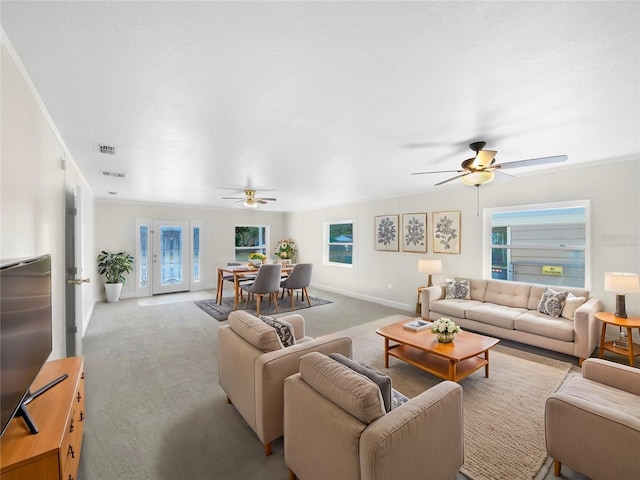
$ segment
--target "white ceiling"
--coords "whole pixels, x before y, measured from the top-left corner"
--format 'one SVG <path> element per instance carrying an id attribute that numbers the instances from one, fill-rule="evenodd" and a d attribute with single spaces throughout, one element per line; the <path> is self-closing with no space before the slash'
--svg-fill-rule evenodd
<path id="1" fill-rule="evenodd" d="M 279 201 L 261 208 L 276 211 L 290 211 L 426 191 L 451 175 L 410 176 L 414 171 L 458 169 L 461 161 L 473 155 L 466 145 L 475 140 L 487 140 L 487 148 L 498 150 L 497 163 L 566 153 L 569 164 L 640 156 L 640 2 L 174 2 L 0 2 L 0 23 L 31 77 L 76 162 L 98 198 L 218 207 L 243 207 L 223 198 L 248 185 Z M 97 153 L 97 144 L 118 146 L 117 158 Z M 104 177 L 102 171 L 127 173 L 125 180 Z M 531 172 L 531 167 L 508 171 L 517 176 Z M 497 181 L 484 188 L 500 188 Z"/>

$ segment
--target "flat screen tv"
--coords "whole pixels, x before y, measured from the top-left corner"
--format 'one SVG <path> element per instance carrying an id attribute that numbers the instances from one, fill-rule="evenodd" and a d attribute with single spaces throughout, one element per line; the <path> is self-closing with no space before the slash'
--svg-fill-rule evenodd
<path id="1" fill-rule="evenodd" d="M 14 416 L 22 416 L 32 434 L 38 431 L 30 417 L 26 406 L 31 400 L 47 390 L 44 388 L 32 393 L 29 388 L 50 355 L 52 350 L 51 268 L 50 254 L 38 257 L 24 260 L 4 261 L 0 265 L 0 392 L 1 425 L 3 433 Z M 50 383 L 46 389 L 64 379 L 62 377 Z"/>

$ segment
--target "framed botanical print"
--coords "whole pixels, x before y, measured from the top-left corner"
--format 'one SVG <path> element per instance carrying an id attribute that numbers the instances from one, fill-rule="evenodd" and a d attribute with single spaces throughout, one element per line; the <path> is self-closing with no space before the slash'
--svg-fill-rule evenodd
<path id="1" fill-rule="evenodd" d="M 399 215 L 384 215 L 375 217 L 375 250 L 382 251 L 399 251 L 399 234 L 400 234 L 398 225 L 399 219 Z"/>
<path id="2" fill-rule="evenodd" d="M 427 253 L 427 248 L 426 228 L 427 226 L 427 213 L 409 213 L 402 215 L 402 250 L 406 252 L 410 252 Z"/>
<path id="3" fill-rule="evenodd" d="M 461 248 L 461 211 L 444 211 L 442 212 L 434 212 L 432 225 L 433 235 L 433 253 L 439 253 L 460 254 Z"/>

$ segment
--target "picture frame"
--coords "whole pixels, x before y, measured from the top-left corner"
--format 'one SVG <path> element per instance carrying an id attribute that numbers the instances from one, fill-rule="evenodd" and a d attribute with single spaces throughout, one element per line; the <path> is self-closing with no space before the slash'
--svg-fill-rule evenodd
<path id="1" fill-rule="evenodd" d="M 443 211 L 439 212 L 433 212 L 432 237 L 433 253 L 461 254 L 461 211 Z"/>
<path id="2" fill-rule="evenodd" d="M 407 213 L 402 215 L 402 250 L 405 252 L 425 253 L 428 251 L 427 240 L 427 213 Z"/>
<path id="3" fill-rule="evenodd" d="M 399 251 L 399 237 L 400 233 L 399 224 L 399 214 L 393 215 L 385 215 L 375 216 L 374 220 L 375 232 L 374 230 L 375 251 Z"/>

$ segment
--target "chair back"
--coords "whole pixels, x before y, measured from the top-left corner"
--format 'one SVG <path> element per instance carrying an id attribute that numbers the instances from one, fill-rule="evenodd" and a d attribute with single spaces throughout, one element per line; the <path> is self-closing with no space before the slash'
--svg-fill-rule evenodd
<path id="1" fill-rule="evenodd" d="M 293 268 L 288 277 L 282 282 L 282 287 L 289 289 L 299 289 L 308 287 L 310 284 L 312 273 L 312 268 L 313 264 L 308 263 L 306 264 L 296 264 Z"/>
<path id="2" fill-rule="evenodd" d="M 279 290 L 282 266 L 279 264 L 265 264 L 259 267 L 255 280 L 252 285 L 246 290 L 252 293 L 263 294 L 271 293 Z"/>

